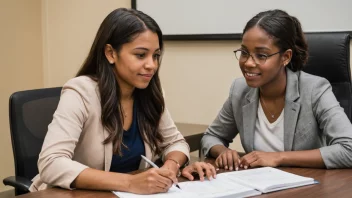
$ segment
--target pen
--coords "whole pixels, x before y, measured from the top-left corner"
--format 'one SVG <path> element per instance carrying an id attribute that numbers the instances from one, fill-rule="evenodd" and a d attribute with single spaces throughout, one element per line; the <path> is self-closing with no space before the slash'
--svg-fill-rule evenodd
<path id="1" fill-rule="evenodd" d="M 140 156 L 149 164 L 153 167 L 155 168 L 159 168 L 157 165 L 143 155 Z M 177 183 L 176 186 L 176 187 L 180 189 L 181 189 Z"/>

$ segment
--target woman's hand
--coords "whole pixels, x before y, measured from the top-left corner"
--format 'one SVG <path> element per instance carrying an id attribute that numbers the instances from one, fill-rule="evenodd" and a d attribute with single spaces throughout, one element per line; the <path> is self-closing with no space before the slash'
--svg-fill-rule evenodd
<path id="1" fill-rule="evenodd" d="M 232 150 L 227 148 L 227 149 L 222 152 L 216 159 L 215 164 L 217 167 L 226 169 L 227 170 L 231 170 L 231 172 L 234 168 L 237 171 L 239 168 L 240 162 L 240 158 L 238 154 L 235 150 Z"/>
<path id="2" fill-rule="evenodd" d="M 254 151 L 248 154 L 247 154 L 241 158 L 241 159 L 240 167 L 244 167 L 242 168 L 246 169 L 249 167 L 258 167 L 263 166 L 276 167 L 280 165 L 281 156 L 280 155 L 278 152 L 268 152 Z"/>
<path id="3" fill-rule="evenodd" d="M 129 186 L 128 191 L 137 194 L 153 194 L 163 192 L 167 192 L 173 183 L 177 183 L 177 180 L 173 172 L 167 169 L 163 168 L 157 169 L 159 168 L 151 168 L 151 169 L 135 175 L 131 175 L 129 181 Z"/>
<path id="4" fill-rule="evenodd" d="M 192 173 L 198 173 L 199 177 L 201 181 L 204 181 L 204 176 L 205 174 L 210 181 L 212 177 L 213 178 L 216 178 L 216 172 L 215 168 L 212 164 L 203 162 L 195 162 L 185 167 L 182 171 L 182 175 L 190 180 L 194 180 L 194 178 L 192 175 Z"/>

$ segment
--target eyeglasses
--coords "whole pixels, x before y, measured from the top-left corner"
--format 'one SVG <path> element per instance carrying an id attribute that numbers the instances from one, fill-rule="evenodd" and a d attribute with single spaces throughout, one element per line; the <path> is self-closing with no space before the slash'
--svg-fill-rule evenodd
<path id="1" fill-rule="evenodd" d="M 265 54 L 255 53 L 251 55 L 251 54 L 241 49 L 234 51 L 236 58 L 240 61 L 238 62 L 244 63 L 250 58 L 248 57 L 252 57 L 253 61 L 257 64 L 261 65 L 265 64 L 265 63 L 267 59 L 268 58 L 277 54 L 281 53 L 281 51 L 268 55 Z"/>

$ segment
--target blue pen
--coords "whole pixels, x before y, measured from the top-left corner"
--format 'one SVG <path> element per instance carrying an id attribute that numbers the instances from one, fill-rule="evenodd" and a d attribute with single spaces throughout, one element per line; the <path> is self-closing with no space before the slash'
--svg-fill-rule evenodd
<path id="1" fill-rule="evenodd" d="M 149 164 L 153 167 L 155 168 L 159 168 L 157 165 L 143 155 L 140 156 Z M 177 183 L 176 186 L 176 187 L 180 189 L 181 189 Z"/>

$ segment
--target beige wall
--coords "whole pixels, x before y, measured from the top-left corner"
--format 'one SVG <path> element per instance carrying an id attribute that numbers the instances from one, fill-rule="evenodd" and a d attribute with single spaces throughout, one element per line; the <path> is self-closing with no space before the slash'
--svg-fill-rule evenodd
<path id="1" fill-rule="evenodd" d="M 242 76 L 238 64 L 233 52 L 240 47 L 240 41 L 165 41 L 165 51 L 161 68 L 161 75 L 162 85 L 165 91 L 167 106 L 176 122 L 192 123 L 203 124 L 207 125 L 212 122 L 215 117 L 222 106 L 228 95 L 230 86 L 233 79 Z M 238 136 L 230 147 L 239 151 L 244 151 Z"/>
<path id="2" fill-rule="evenodd" d="M 0 177 L 1 181 L 5 177 L 14 175 L 14 166 L 9 128 L 8 111 L 8 102 L 10 94 L 16 91 L 28 89 L 39 88 L 43 86 L 42 49 L 41 20 L 41 0 L 0 0 L 0 20 L 1 32 L 0 41 L 1 45 L 0 50 L 1 69 L 0 88 L 1 91 L 0 100 Z M 0 181 L 0 191 L 6 189 Z"/>
<path id="3" fill-rule="evenodd" d="M 46 41 L 43 48 L 45 53 L 44 66 L 44 84 L 46 87 L 61 86 L 69 79 L 73 77 L 79 69 L 88 53 L 96 33 L 100 24 L 107 15 L 113 10 L 120 7 L 131 7 L 131 0 L 106 0 L 102 1 L 92 0 L 43 0 L 43 33 Z"/>

